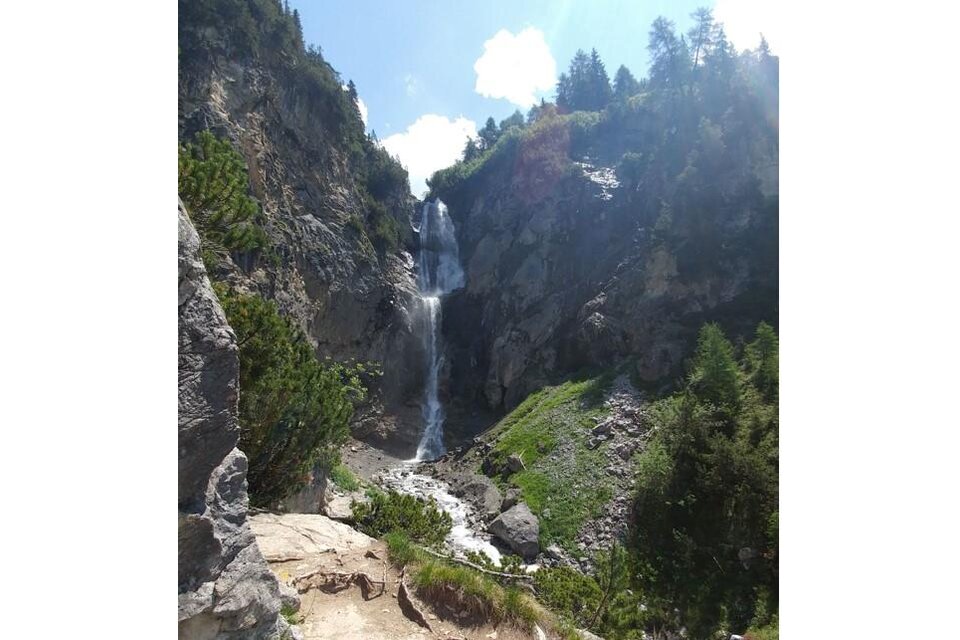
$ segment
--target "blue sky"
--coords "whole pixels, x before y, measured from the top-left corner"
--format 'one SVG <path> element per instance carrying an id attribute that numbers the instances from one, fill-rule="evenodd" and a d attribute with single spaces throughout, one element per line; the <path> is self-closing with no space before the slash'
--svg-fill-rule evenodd
<path id="1" fill-rule="evenodd" d="M 420 195 L 429 172 L 452 163 L 465 141 L 490 115 L 499 121 L 519 108 L 525 115 L 531 101 L 552 97 L 556 75 L 565 70 L 576 50 L 596 47 L 611 77 L 620 64 L 626 64 L 638 78 L 647 74 L 647 34 L 651 22 L 661 14 L 685 31 L 690 24 L 689 14 L 698 6 L 713 6 L 737 48 L 754 47 L 761 28 L 775 51 L 777 42 L 768 30 L 774 28 L 770 0 L 685 0 L 663 1 L 625 0 L 485 0 L 481 2 L 357 0 L 296 0 L 291 3 L 300 13 L 306 42 L 320 45 L 326 59 L 339 71 L 344 81 L 353 79 L 366 112 L 367 125 L 408 168 L 414 193 Z"/>

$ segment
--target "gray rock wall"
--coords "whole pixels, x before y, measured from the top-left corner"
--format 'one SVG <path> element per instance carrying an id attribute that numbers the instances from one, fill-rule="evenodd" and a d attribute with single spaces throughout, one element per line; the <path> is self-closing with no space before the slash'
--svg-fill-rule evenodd
<path id="1" fill-rule="evenodd" d="M 263 559 L 247 521 L 248 502 L 246 478 L 247 459 L 236 447 L 239 435 L 238 412 L 238 346 L 200 260 L 198 235 L 181 203 L 179 208 L 178 303 L 178 383 L 179 411 L 178 422 L 179 476 L 178 505 L 178 615 L 180 640 L 255 639 L 276 637 L 287 625 L 280 616 L 279 584 Z"/>

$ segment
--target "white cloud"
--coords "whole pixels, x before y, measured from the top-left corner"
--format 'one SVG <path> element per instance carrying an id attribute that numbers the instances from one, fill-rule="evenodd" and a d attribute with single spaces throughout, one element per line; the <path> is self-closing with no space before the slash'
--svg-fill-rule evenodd
<path id="1" fill-rule="evenodd" d="M 411 189 L 415 195 L 422 195 L 427 189 L 426 180 L 435 171 L 453 164 L 460 156 L 468 137 L 476 137 L 477 133 L 476 123 L 462 116 L 452 120 L 438 114 L 425 114 L 419 118 L 402 133 L 393 134 L 382 141 L 383 146 L 393 155 L 397 155 L 410 174 Z"/>
<path id="2" fill-rule="evenodd" d="M 514 35 L 504 28 L 484 43 L 484 54 L 473 64 L 477 75 L 475 91 L 485 97 L 504 98 L 521 107 L 529 107 L 537 102 L 536 92 L 551 90 L 556 84 L 556 63 L 544 38 L 543 32 L 531 26 Z"/>
<path id="3" fill-rule="evenodd" d="M 780 3 L 769 0 L 718 0 L 713 12 L 715 19 L 723 24 L 727 37 L 738 50 L 755 49 L 759 45 L 761 32 L 768 42 L 774 54 L 778 53 L 777 49 L 780 33 Z"/>

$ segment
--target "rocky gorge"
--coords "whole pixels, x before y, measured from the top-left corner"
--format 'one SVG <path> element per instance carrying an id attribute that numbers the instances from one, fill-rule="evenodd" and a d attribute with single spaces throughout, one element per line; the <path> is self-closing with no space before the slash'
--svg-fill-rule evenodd
<path id="1" fill-rule="evenodd" d="M 744 54 L 738 82 L 718 102 L 652 85 L 591 112 L 542 102 L 517 123 L 501 126 L 479 151 L 432 175 L 425 201 L 412 197 L 406 173 L 361 122 L 355 94 L 317 50 L 304 45 L 298 21 L 274 0 L 250 0 L 236 16 L 214 3 L 181 3 L 178 134 L 183 148 L 206 131 L 227 142 L 241 160 L 264 244 L 209 259 L 196 214 L 179 202 L 179 622 L 181 638 L 363 637 L 381 627 L 383 638 L 412 638 L 428 633 L 449 637 L 597 637 L 579 627 L 593 627 L 610 597 L 613 568 L 594 615 L 558 620 L 539 603 L 509 625 L 502 607 L 549 587 L 534 586 L 537 571 L 565 576 L 593 595 L 604 555 L 635 544 L 637 520 L 643 515 L 637 492 L 654 463 L 639 461 L 651 450 L 660 471 L 672 417 L 695 414 L 663 407 L 673 392 L 696 396 L 692 359 L 708 325 L 733 336 L 746 365 L 734 375 L 759 386 L 746 393 L 759 404 L 749 440 L 775 447 L 775 404 L 753 360 L 762 338 L 747 344 L 754 327 L 776 325 L 778 310 L 778 213 L 776 96 L 765 90 L 769 59 Z M 265 460 L 310 461 L 308 472 L 290 475 L 297 486 L 250 518 L 246 454 L 237 447 L 241 425 L 239 351 L 260 326 L 239 341 L 211 284 L 266 302 L 308 342 L 308 361 L 367 364 L 362 378 L 337 373 L 350 434 L 303 451 L 258 434 Z M 360 511 L 390 490 L 416 497 L 449 516 L 450 530 L 440 544 L 404 552 L 422 567 L 468 568 L 492 579 L 486 587 L 460 588 L 410 582 L 393 542 L 362 535 Z M 282 435 L 304 426 L 295 394 L 279 382 L 276 398 L 287 399 L 269 425 Z M 485 589 L 503 601 L 496 609 L 476 595 Z M 324 402 L 303 403 L 323 418 Z M 724 367 L 737 365 L 720 344 Z M 297 618 L 305 593 L 311 602 Z"/>

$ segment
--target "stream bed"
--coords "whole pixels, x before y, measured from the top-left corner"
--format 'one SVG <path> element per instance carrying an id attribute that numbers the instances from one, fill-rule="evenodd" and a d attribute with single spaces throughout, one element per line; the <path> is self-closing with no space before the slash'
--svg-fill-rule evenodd
<path id="1" fill-rule="evenodd" d="M 384 486 L 405 494 L 410 494 L 423 499 L 433 499 L 441 509 L 450 515 L 452 520 L 452 528 L 446 539 L 447 546 L 456 557 L 465 558 L 467 551 L 483 552 L 499 566 L 502 554 L 491 542 L 491 536 L 482 531 L 483 525 L 466 502 L 450 493 L 446 484 L 439 480 L 416 472 L 416 463 L 412 461 L 401 464 L 381 473 L 381 481 Z"/>

